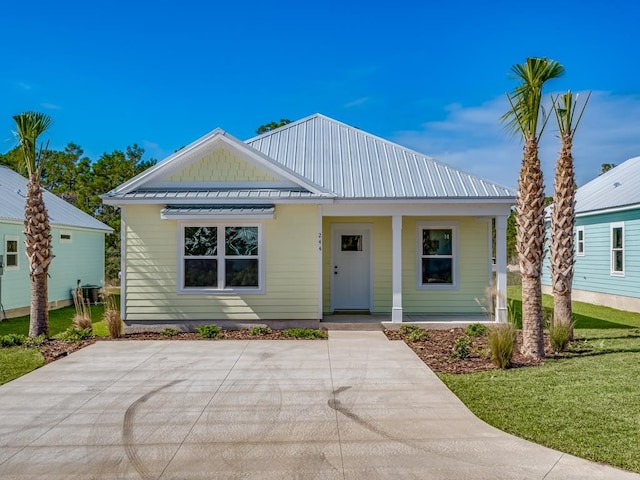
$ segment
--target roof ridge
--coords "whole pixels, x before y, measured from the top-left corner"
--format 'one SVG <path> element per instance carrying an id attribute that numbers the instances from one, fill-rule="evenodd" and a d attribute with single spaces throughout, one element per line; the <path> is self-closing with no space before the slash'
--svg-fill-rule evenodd
<path id="1" fill-rule="evenodd" d="M 279 127 L 257 135 L 246 140 L 244 142 L 248 144 L 253 141 L 260 139 L 265 138 L 275 133 L 280 133 L 290 128 L 295 127 L 316 117 L 320 116 L 324 117 L 325 116 L 319 113 L 315 113 L 302 118 Z"/>

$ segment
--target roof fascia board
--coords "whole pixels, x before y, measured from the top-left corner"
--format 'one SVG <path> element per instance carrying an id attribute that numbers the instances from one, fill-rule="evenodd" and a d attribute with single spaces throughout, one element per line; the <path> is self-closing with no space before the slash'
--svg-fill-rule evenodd
<path id="1" fill-rule="evenodd" d="M 225 204 L 231 205 L 240 203 L 250 205 L 281 204 L 330 204 L 335 201 L 331 198 L 306 198 L 302 199 L 298 198 L 289 199 L 267 198 L 258 199 L 254 198 L 246 198 L 238 197 L 230 199 L 203 199 L 199 201 L 198 199 L 178 199 L 174 198 L 156 199 L 137 199 L 107 198 L 103 197 L 104 204 L 118 207 L 128 205 L 160 205 L 164 206 L 168 204 L 177 205 L 203 205 L 215 203 L 220 205 Z"/>
<path id="2" fill-rule="evenodd" d="M 95 227 L 95 228 L 55 222 L 50 222 L 51 228 L 61 228 L 68 229 L 76 231 L 86 231 L 106 233 L 112 233 L 113 231 L 112 227 L 105 226 L 105 228 Z M 0 217 L 0 224 L 24 225 L 24 220 L 19 220 L 11 218 L 4 217 Z"/>

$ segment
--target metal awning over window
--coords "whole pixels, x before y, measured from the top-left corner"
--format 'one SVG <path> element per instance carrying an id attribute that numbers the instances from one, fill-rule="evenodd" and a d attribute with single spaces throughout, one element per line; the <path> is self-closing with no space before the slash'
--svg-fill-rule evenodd
<path id="1" fill-rule="evenodd" d="M 274 217 L 275 205 L 228 205 L 178 205 L 174 206 L 168 205 L 161 211 L 161 219 L 166 220 L 176 220 L 221 219 L 271 219 Z"/>

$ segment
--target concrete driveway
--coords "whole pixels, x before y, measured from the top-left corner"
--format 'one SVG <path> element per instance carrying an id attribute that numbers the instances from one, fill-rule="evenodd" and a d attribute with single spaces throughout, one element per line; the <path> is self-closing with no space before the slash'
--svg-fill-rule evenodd
<path id="1" fill-rule="evenodd" d="M 331 331 L 329 341 L 154 341 L 100 342 L 0 387 L 0 479 L 364 479 L 636 479 L 640 476 L 581 460 L 507 435 L 477 420 L 403 342 L 389 342 L 381 332 L 347 332 Z"/>

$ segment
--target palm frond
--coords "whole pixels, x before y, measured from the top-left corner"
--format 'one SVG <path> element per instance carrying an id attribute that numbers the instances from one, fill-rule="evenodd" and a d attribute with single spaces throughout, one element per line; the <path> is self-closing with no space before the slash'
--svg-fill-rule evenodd
<path id="1" fill-rule="evenodd" d="M 576 109 L 578 106 L 579 94 L 574 95 L 569 89 L 565 94 L 552 97 L 552 105 L 557 121 L 560 134 L 564 136 L 573 137 L 581 120 L 591 95 L 589 91 L 576 120 Z"/>
<path id="2" fill-rule="evenodd" d="M 41 145 L 39 151 L 37 144 L 38 137 L 48 129 L 52 123 L 52 118 L 43 113 L 33 111 L 29 111 L 13 116 L 17 129 L 15 133 L 22 151 L 26 168 L 30 177 L 35 174 L 39 177 L 43 164 L 41 161 L 48 146 L 44 147 Z"/>

